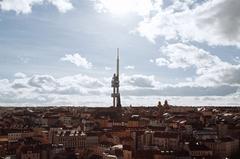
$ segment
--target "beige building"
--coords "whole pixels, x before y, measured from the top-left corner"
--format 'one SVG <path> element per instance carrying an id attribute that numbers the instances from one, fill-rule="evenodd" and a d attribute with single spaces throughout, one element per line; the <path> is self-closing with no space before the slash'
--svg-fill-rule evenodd
<path id="1" fill-rule="evenodd" d="M 28 137 L 33 137 L 34 136 L 34 132 L 15 132 L 11 133 L 8 133 L 8 142 L 16 142 L 20 139 L 22 139 Z"/>
<path id="2" fill-rule="evenodd" d="M 158 145 L 160 147 L 164 149 L 171 150 L 169 149 L 174 150 L 178 150 L 178 146 L 179 140 L 178 134 L 173 132 L 155 132 L 154 135 L 154 145 Z"/>
<path id="3" fill-rule="evenodd" d="M 213 150 L 213 155 L 219 158 L 220 159 L 224 159 L 233 155 L 239 151 L 239 140 L 237 139 L 235 139 L 228 137 L 224 138 L 223 138 L 216 140 L 208 140 L 204 141 L 204 144 L 212 150 Z"/>
<path id="4" fill-rule="evenodd" d="M 127 145 L 123 145 L 123 159 L 132 159 L 132 151 L 131 147 Z"/>
<path id="5" fill-rule="evenodd" d="M 65 126 L 71 126 L 72 122 L 72 117 L 70 116 L 62 116 L 61 115 L 60 120 Z"/>
<path id="6" fill-rule="evenodd" d="M 52 139 L 52 143 L 55 144 L 64 144 L 62 145 L 66 148 L 76 148 L 80 149 L 85 148 L 86 142 L 86 134 L 78 131 L 76 130 L 59 130 L 55 132 Z"/>

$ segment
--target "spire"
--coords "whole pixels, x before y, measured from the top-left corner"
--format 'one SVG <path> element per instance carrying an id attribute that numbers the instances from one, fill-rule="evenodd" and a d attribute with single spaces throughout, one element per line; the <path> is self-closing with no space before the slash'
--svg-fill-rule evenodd
<path id="1" fill-rule="evenodd" d="M 118 78 L 119 78 L 119 48 L 117 48 L 117 65 L 116 69 L 117 69 L 116 73 Z"/>

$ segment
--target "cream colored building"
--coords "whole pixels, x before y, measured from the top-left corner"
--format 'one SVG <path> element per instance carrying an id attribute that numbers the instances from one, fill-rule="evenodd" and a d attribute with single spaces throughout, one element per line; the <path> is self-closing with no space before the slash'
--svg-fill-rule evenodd
<path id="1" fill-rule="evenodd" d="M 213 155 L 219 158 L 220 159 L 224 159 L 230 157 L 232 155 L 233 155 L 239 151 L 239 140 L 237 139 L 235 139 L 229 137 L 223 138 L 215 140 L 208 140 L 203 143 L 212 150 L 213 150 Z"/>
<path id="2" fill-rule="evenodd" d="M 178 150 L 179 146 L 178 144 L 179 142 L 179 138 L 177 133 L 169 132 L 155 132 L 154 135 L 154 145 L 157 145 L 164 149 Z"/>
<path id="3" fill-rule="evenodd" d="M 8 142 L 16 142 L 20 139 L 22 139 L 28 137 L 33 137 L 34 136 L 34 132 L 15 132 L 11 133 L 8 133 Z"/>
<path id="4" fill-rule="evenodd" d="M 86 134 L 78 131 L 76 130 L 59 130 L 55 132 L 52 139 L 52 143 L 55 144 L 64 144 L 62 145 L 66 148 L 76 148 L 81 149 L 85 148 L 86 142 Z"/>

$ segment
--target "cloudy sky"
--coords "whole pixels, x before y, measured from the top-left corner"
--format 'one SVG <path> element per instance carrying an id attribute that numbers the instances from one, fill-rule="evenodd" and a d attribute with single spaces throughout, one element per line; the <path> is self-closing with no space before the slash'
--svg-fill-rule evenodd
<path id="1" fill-rule="evenodd" d="M 123 105 L 155 105 L 158 100 L 169 100 L 170 104 L 177 105 L 240 105 L 240 99 L 240 15 L 240 0 L 234 0 L 0 0 L 0 104 L 5 106 L 12 105 L 74 105 L 97 106 L 110 106 L 112 101 L 110 96 L 111 92 L 110 81 L 115 70 L 116 48 L 120 47 L 120 89 Z"/>

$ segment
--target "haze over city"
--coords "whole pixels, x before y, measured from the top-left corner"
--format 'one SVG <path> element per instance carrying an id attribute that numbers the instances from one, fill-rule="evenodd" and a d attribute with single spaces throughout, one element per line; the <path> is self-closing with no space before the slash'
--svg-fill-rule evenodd
<path id="1" fill-rule="evenodd" d="M 240 32 L 239 28 L 240 22 L 240 1 L 236 0 L 26 0 L 0 0 L 0 105 L 5 106 L 67 105 L 84 106 L 112 106 L 111 95 L 112 91 L 111 84 L 112 75 L 116 72 L 116 51 L 119 47 L 120 61 L 120 85 L 121 101 L 123 106 L 136 105 L 156 105 L 159 100 L 163 101 L 167 99 L 172 105 L 224 105 L 235 106 L 239 105 L 240 63 L 239 49 L 240 45 Z"/>

